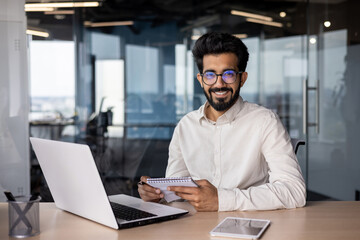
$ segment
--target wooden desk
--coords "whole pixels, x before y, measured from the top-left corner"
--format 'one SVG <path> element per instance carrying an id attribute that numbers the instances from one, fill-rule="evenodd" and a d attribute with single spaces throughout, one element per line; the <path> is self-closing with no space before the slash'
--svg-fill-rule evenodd
<path id="1" fill-rule="evenodd" d="M 304 239 L 308 240 L 315 239 L 332 239 L 337 240 L 352 239 L 360 239 L 360 202 L 327 202 L 309 202 L 305 208 L 286 210 L 243 212 L 220 212 L 192 213 L 175 220 L 122 230 L 114 230 L 96 223 L 57 209 L 53 203 L 41 203 L 40 208 L 41 234 L 28 239 L 41 239 L 50 240 L 57 239 L 61 240 L 76 239 L 96 240 L 103 239 L 109 240 L 116 239 L 144 239 L 149 240 L 154 239 L 158 240 L 163 239 L 194 239 L 198 240 L 205 239 L 216 239 L 209 235 L 209 231 L 214 227 L 223 219 L 228 216 L 268 219 L 271 220 L 271 224 L 260 240 L 274 239 L 279 240 L 283 239 L 287 240 Z M 8 220 L 7 203 L 0 203 L 0 239 L 9 239 L 8 234 Z M 189 207 L 185 205 L 181 207 Z"/>

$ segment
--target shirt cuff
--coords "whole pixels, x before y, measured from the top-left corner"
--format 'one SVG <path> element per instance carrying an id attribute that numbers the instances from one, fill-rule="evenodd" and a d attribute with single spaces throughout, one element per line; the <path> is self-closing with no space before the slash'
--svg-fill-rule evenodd
<path id="1" fill-rule="evenodd" d="M 235 208 L 235 192 L 231 190 L 223 189 L 219 189 L 218 192 L 218 202 L 219 206 L 218 207 L 218 211 L 233 211 Z"/>

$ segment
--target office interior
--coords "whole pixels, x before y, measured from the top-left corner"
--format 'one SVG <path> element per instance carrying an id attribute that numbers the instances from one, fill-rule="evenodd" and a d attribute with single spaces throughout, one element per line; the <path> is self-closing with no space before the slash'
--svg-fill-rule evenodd
<path id="1" fill-rule="evenodd" d="M 299 148 L 297 155 L 307 186 L 308 200 L 331 200 L 352 201 L 360 199 L 360 150 L 358 141 L 360 113 L 360 71 L 360 2 L 355 0 L 118 0 L 88 1 L 97 4 L 79 7 L 79 1 L 45 0 L 40 3 L 73 3 L 68 6 L 35 9 L 33 5 L 41 1 L 35 0 L 0 0 L 0 92 L 0 188 L 11 190 L 15 196 L 39 192 L 44 202 L 52 202 L 52 197 L 29 141 L 29 136 L 86 144 L 90 147 L 108 195 L 122 193 L 138 196 L 136 184 L 141 176 L 164 177 L 166 168 L 169 144 L 176 124 L 185 114 L 200 107 L 206 100 L 196 78 L 198 71 L 192 57 L 191 50 L 195 42 L 202 34 L 213 31 L 227 32 L 241 38 L 248 48 L 250 55 L 247 71 L 249 78 L 239 94 L 246 100 L 269 108 L 278 114 L 291 138 L 302 139 L 307 143 Z"/>

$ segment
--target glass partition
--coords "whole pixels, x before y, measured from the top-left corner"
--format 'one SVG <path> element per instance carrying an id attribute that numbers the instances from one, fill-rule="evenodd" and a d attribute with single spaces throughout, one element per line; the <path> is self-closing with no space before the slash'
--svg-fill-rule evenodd
<path id="1" fill-rule="evenodd" d="M 29 153 L 29 145 L 28 138 L 29 134 L 28 121 L 29 102 L 28 95 L 29 86 L 28 82 L 27 63 L 28 53 L 27 38 L 25 32 L 26 19 L 23 10 L 24 1 L 17 1 L 6 0 L 1 1 L 0 14 L 0 112 L 0 201 L 6 201 L 3 191 L 7 190 L 12 192 L 14 196 L 25 195 L 30 194 Z"/>
<path id="2" fill-rule="evenodd" d="M 301 147 L 297 155 L 308 186 L 310 200 L 329 199 L 353 200 L 359 195 L 358 152 L 356 137 L 360 129 L 356 125 L 358 115 L 357 105 L 359 85 L 357 79 L 358 74 L 360 31 L 358 15 L 359 3 L 351 0 L 335 1 L 259 1 L 258 5 L 250 1 L 211 1 L 205 4 L 194 1 L 172 1 L 162 4 L 157 1 L 150 1 L 152 5 L 137 6 L 129 3 L 125 5 L 120 1 L 104 1 L 98 9 L 72 9 L 72 15 L 44 17 L 43 21 L 57 21 L 60 31 L 55 28 L 49 38 L 72 46 L 74 54 L 66 64 L 74 64 L 74 80 L 69 75 L 62 77 L 61 86 L 69 86 L 72 80 L 74 88 L 66 87 L 66 92 L 61 95 L 74 100 L 63 100 L 60 104 L 47 101 L 43 105 L 61 111 L 65 118 L 71 118 L 71 108 L 75 103 L 73 120 L 75 125 L 72 138 L 59 138 L 87 144 L 91 147 L 96 162 L 109 194 L 122 192 L 136 195 L 136 181 L 142 174 L 157 177 L 164 176 L 168 154 L 168 147 L 176 124 L 185 114 L 200 107 L 206 99 L 196 77 L 198 71 L 192 58 L 191 50 L 197 38 L 204 33 L 214 31 L 228 32 L 241 38 L 249 49 L 250 57 L 247 69 L 249 77 L 240 94 L 245 100 L 266 106 L 278 114 L 291 137 L 306 140 L 306 147 Z M 50 88 L 58 89 L 51 97 L 62 93 L 55 77 L 47 77 L 41 85 L 46 87 L 45 94 L 51 94 Z M 267 21 L 255 21 L 243 16 L 235 14 L 237 10 L 265 16 Z M 126 25 L 96 27 L 96 23 L 109 22 L 111 20 L 126 21 Z M 32 14 L 28 13 L 28 22 L 33 23 L 40 13 Z M 56 76 L 67 73 L 72 67 L 67 67 Z M 33 108 L 40 109 L 39 105 L 33 98 Z M 56 53 L 54 49 L 47 53 Z M 39 24 L 45 28 L 47 24 Z"/>
<path id="3" fill-rule="evenodd" d="M 360 86 L 358 82 L 360 58 L 360 39 L 359 34 L 360 28 L 359 24 L 360 18 L 358 12 L 360 5 L 358 1 L 329 1 L 321 5 L 314 1 L 310 1 L 309 9 L 310 13 L 309 29 L 310 28 L 309 66 L 311 66 L 309 73 L 309 86 L 319 86 L 318 104 L 315 96 L 309 97 L 309 121 L 315 122 L 318 127 L 308 127 L 308 152 L 309 164 L 308 189 L 333 199 L 344 200 L 359 200 L 360 179 L 359 174 L 360 169 L 358 139 L 360 128 L 357 123 L 360 114 L 358 105 Z"/>
<path id="4" fill-rule="evenodd" d="M 27 22 L 28 44 L 29 48 L 28 55 L 29 88 L 27 92 L 29 99 L 28 123 L 30 136 L 56 140 L 67 141 L 74 142 L 79 130 L 75 126 L 75 122 L 78 114 L 76 110 L 76 67 L 75 42 L 73 36 L 73 21 L 74 9 L 70 9 L 48 8 L 44 10 L 38 9 L 30 9 L 26 6 L 25 11 Z M 40 192 L 43 201 L 52 201 L 51 195 L 36 157 L 30 145 L 30 161 L 31 193 Z M 25 4 L 40 2 L 41 1 L 26 0 Z M 20 8 L 24 9 L 24 5 Z"/>

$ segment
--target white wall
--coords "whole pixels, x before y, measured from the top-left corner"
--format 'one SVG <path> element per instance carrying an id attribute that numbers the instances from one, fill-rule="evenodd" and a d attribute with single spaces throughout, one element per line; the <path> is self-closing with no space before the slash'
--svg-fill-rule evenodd
<path id="1" fill-rule="evenodd" d="M 30 176 L 28 120 L 29 106 L 29 96 L 27 66 L 27 40 L 25 32 L 26 28 L 26 19 L 24 9 L 25 0 L 0 0 L 0 93 L 0 192 L 0 202 L 5 200 L 2 193 L 3 189 L 11 190 L 14 195 L 30 194 Z"/>

